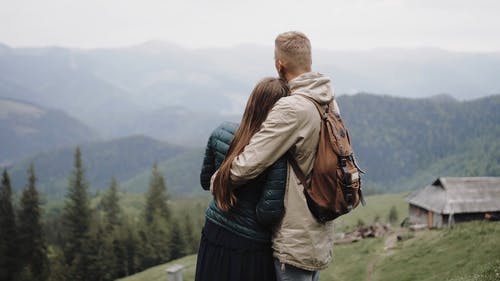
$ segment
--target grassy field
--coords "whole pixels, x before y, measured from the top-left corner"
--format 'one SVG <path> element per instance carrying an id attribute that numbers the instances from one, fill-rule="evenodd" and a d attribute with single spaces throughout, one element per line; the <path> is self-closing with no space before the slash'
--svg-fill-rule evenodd
<path id="1" fill-rule="evenodd" d="M 377 264 L 373 280 L 426 281 L 459 280 L 476 280 L 487 281 L 500 280 L 500 222 L 471 222 L 457 225 L 454 229 L 432 230 L 419 233 L 415 238 L 398 243 L 392 254 L 385 257 Z"/>
<path id="2" fill-rule="evenodd" d="M 397 243 L 395 248 L 388 250 L 384 249 L 385 238 L 366 239 L 357 243 L 345 245 L 336 245 L 334 249 L 334 260 L 329 268 L 321 272 L 320 281 L 420 281 L 500 281 L 500 222 L 472 222 L 459 225 L 453 229 L 431 230 L 419 232 L 414 238 Z M 185 265 L 184 281 L 193 281 L 196 259 L 195 254 L 175 261 L 154 267 L 140 273 L 118 280 L 125 281 L 163 281 L 167 279 L 165 270 L 175 264 Z M 369 266 L 373 266 L 373 275 L 368 280 L 368 270 Z"/>
<path id="3" fill-rule="evenodd" d="M 383 238 L 378 238 L 376 239 L 366 239 L 357 243 L 340 245 L 335 245 L 333 253 L 334 253 L 332 264 L 325 270 L 320 273 L 320 281 L 325 281 L 329 280 L 342 281 L 367 280 L 367 268 L 371 261 L 377 258 L 381 249 L 383 248 L 384 240 Z"/>
<path id="4" fill-rule="evenodd" d="M 364 280 L 366 277 L 366 270 L 367 264 L 379 254 L 379 250 L 383 248 L 384 240 L 380 238 L 366 240 L 350 245 L 341 245 L 335 246 L 334 253 L 334 262 L 328 269 L 322 272 L 321 280 L 337 280 L 341 281 Z M 378 217 L 381 222 L 386 222 L 391 207 L 395 205 L 401 221 L 406 216 L 408 207 L 404 200 L 406 194 L 386 194 L 382 195 L 375 195 L 366 197 L 367 205 L 364 207 L 360 206 L 351 213 L 336 220 L 336 231 L 350 230 L 358 224 L 359 220 L 363 220 L 366 224 L 370 224 Z M 128 281 L 166 281 L 166 269 L 175 264 L 180 264 L 186 266 L 184 273 L 184 281 L 190 281 L 194 280 L 194 273 L 196 260 L 196 256 L 189 256 L 184 258 L 151 268 L 147 270 L 129 277 L 119 280 Z M 142 197 L 130 196 L 126 196 L 123 201 L 126 202 L 127 209 L 127 213 L 135 213 L 135 209 L 141 205 Z M 209 201 L 202 198 L 198 198 L 198 208 L 189 211 L 194 212 L 203 211 Z M 187 205 L 181 201 L 175 201 L 175 208 L 182 209 L 182 205 Z M 193 214 L 194 218 L 198 214 Z"/>
<path id="5" fill-rule="evenodd" d="M 174 261 L 164 264 L 156 266 L 134 275 L 124 278 L 117 280 L 126 281 L 163 281 L 167 280 L 167 275 L 166 270 L 174 265 L 180 265 L 185 266 L 183 273 L 183 280 L 186 281 L 194 280 L 195 269 L 196 261 L 196 255 L 190 255 Z"/>
<path id="6" fill-rule="evenodd" d="M 343 245 L 335 246 L 334 255 L 334 261 L 330 267 L 321 273 L 320 281 L 332 280 L 339 281 L 366 280 L 366 267 L 369 262 L 378 255 L 378 250 L 382 247 L 383 239 L 372 239 L 349 245 Z M 174 265 L 181 265 L 185 266 L 183 281 L 193 281 L 195 272 L 196 255 L 192 255 L 165 264 L 154 267 L 137 274 L 118 280 L 123 281 L 165 281 L 167 277 L 166 270 Z"/>
<path id="7" fill-rule="evenodd" d="M 393 249 L 388 250 L 384 249 L 387 237 L 367 239 L 351 244 L 334 246 L 334 259 L 330 267 L 322 272 L 320 276 L 320 281 L 397 281 L 500 281 L 500 223 L 488 222 L 472 222 L 458 225 L 452 229 L 429 230 L 416 233 L 414 238 L 397 243 Z M 386 222 L 390 208 L 395 205 L 400 220 L 407 216 L 407 204 L 404 200 L 406 194 L 386 194 L 367 197 L 367 206 L 358 208 L 351 213 L 340 218 L 336 223 L 337 231 L 348 230 L 357 225 L 361 219 L 368 225 L 376 220 Z M 154 267 L 132 276 L 119 280 L 126 281 L 166 281 L 166 269 L 175 264 L 180 264 L 186 266 L 184 273 L 184 281 L 194 281 L 194 275 L 196 256 L 192 255 L 172 262 Z M 368 268 L 372 268 L 372 275 L 368 278 Z M 394 229 L 398 232 L 407 232 L 407 229 Z"/>

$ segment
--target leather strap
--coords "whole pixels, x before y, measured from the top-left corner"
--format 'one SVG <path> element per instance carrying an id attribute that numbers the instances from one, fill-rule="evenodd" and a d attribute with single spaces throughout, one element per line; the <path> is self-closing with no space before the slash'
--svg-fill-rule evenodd
<path id="1" fill-rule="evenodd" d="M 304 187 L 306 189 L 310 189 L 310 187 L 308 183 L 305 175 L 299 166 L 295 159 L 293 155 L 289 150 L 287 153 L 287 158 L 299 180 Z M 322 107 L 317 101 L 310 97 L 306 95 L 302 94 L 295 94 L 305 98 L 312 102 L 315 106 L 322 119 L 327 118 L 323 115 L 325 114 L 329 111 L 330 105 L 333 109 L 333 100 L 330 104 L 326 111 Z"/>
<path id="2" fill-rule="evenodd" d="M 307 182 L 306 176 L 304 174 L 293 156 L 291 152 L 287 152 L 287 159 L 291 165 L 296 175 L 301 183 L 306 189 L 310 189 L 310 187 Z"/>

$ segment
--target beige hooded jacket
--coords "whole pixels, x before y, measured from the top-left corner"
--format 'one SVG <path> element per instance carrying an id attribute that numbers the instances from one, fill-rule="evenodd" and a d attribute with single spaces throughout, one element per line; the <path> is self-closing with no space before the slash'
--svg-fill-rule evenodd
<path id="1" fill-rule="evenodd" d="M 295 94 L 302 94 L 312 97 L 321 104 L 326 105 L 333 99 L 334 95 L 329 78 L 318 73 L 310 72 L 301 75 L 290 81 L 291 96 L 282 98 L 277 102 L 262 125 L 260 131 L 254 135 L 242 153 L 233 161 L 231 171 L 231 179 L 236 184 L 241 184 L 257 176 L 289 150 L 292 151 L 299 165 L 306 175 L 311 172 L 318 144 L 321 120 L 316 108 L 312 102 L 303 97 Z M 273 238 L 273 249 L 274 255 L 282 263 L 289 264 L 304 269 L 314 271 L 326 268 L 331 261 L 333 245 L 333 222 L 323 224 L 317 223 L 308 210 L 303 192 L 303 188 L 290 166 L 288 168 L 287 188 L 284 201 L 285 205 L 285 211 L 283 219 L 276 229 Z M 338 110 L 336 103 L 334 110 Z"/>

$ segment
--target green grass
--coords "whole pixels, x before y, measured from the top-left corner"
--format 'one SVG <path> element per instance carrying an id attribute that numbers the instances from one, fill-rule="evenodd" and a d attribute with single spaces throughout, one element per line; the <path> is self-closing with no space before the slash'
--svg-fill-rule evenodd
<path id="1" fill-rule="evenodd" d="M 373 281 L 500 281 L 500 222 L 472 222 L 463 224 L 459 224 L 453 229 L 446 229 L 417 232 L 413 238 L 397 243 L 396 247 L 388 252 L 384 250 L 385 238 L 367 239 L 351 244 L 334 246 L 334 259 L 329 267 L 320 273 L 320 281 L 366 281 L 368 265 L 374 263 Z M 361 218 L 368 225 L 378 216 L 381 222 L 386 222 L 390 208 L 395 205 L 401 222 L 407 215 L 408 206 L 404 199 L 407 194 L 386 194 L 367 197 L 367 206 L 357 208 L 351 213 L 339 218 L 336 222 L 336 232 L 353 229 Z M 145 271 L 119 280 L 126 281 L 145 281 L 166 280 L 166 269 L 174 264 L 181 264 L 187 266 L 184 272 L 184 281 L 194 281 L 196 255 L 191 255 L 178 260 L 151 268 Z M 203 212 L 209 199 L 201 197 L 176 201 L 172 208 L 180 210 L 189 202 L 197 201 L 196 208 L 191 207 L 189 211 L 195 217 L 195 213 Z M 141 198 L 130 198 L 126 205 L 130 207 L 136 202 Z"/>
<path id="2" fill-rule="evenodd" d="M 144 271 L 128 277 L 116 280 L 127 281 L 163 281 L 167 280 L 167 275 L 166 270 L 174 265 L 181 265 L 185 266 L 183 273 L 183 280 L 187 281 L 194 280 L 196 259 L 196 255 L 190 255 L 177 260 L 150 268 Z"/>
<path id="3" fill-rule="evenodd" d="M 376 254 L 382 247 L 383 243 L 383 239 L 367 239 L 360 242 L 349 245 L 343 245 L 335 246 L 334 251 L 334 260 L 329 268 L 321 272 L 320 277 L 320 281 L 326 281 L 331 280 L 340 281 L 365 280 L 366 276 L 366 267 L 369 261 L 376 256 Z M 181 259 L 157 266 L 123 279 L 117 279 L 123 281 L 147 281 L 166 280 L 166 269 L 176 264 L 178 264 L 186 266 L 183 277 L 183 281 L 193 281 L 195 272 L 196 255 L 191 255 Z"/>
<path id="4" fill-rule="evenodd" d="M 337 245 L 334 246 L 334 257 L 331 265 L 320 273 L 320 281 L 326 281 L 330 280 L 341 281 L 366 280 L 367 272 L 367 265 L 376 257 L 383 247 L 384 242 L 384 238 L 379 238 L 375 239 L 366 239 L 356 243 L 351 244 Z"/>
<path id="5" fill-rule="evenodd" d="M 458 225 L 453 229 L 432 230 L 419 233 L 415 238 L 399 243 L 393 254 L 384 258 L 377 264 L 373 280 L 425 281 L 462 280 L 491 280 L 500 280 L 500 276 L 495 276 L 495 271 L 500 274 L 500 223 L 488 222 L 472 222 Z"/>
<path id="6" fill-rule="evenodd" d="M 451 230 L 446 229 L 425 231 L 419 232 L 414 238 L 398 243 L 395 248 L 387 252 L 383 249 L 385 238 L 366 239 L 356 243 L 334 246 L 334 259 L 329 267 L 320 273 L 320 281 L 362 281 L 367 280 L 367 270 L 370 263 L 375 264 L 371 281 L 500 281 L 500 223 L 486 222 L 472 222 L 459 225 Z M 184 276 L 184 281 L 193 281 L 196 261 L 196 256 L 192 255 L 169 263 L 157 266 L 127 278 L 118 279 L 124 281 L 147 281 L 166 280 L 166 269 L 175 264 L 185 265 Z"/>
<path id="7" fill-rule="evenodd" d="M 395 206 L 399 217 L 399 221 L 401 221 L 408 216 L 408 204 L 405 200 L 407 193 L 399 193 L 397 194 L 387 194 L 367 196 L 366 199 L 366 206 L 359 206 L 351 212 L 335 220 L 335 228 L 336 232 L 340 232 L 349 231 L 356 227 L 359 221 L 361 220 L 368 225 L 374 222 L 377 216 L 381 222 L 386 224 L 389 212 L 392 206 Z"/>
<path id="8" fill-rule="evenodd" d="M 334 248 L 334 260 L 331 266 L 326 270 L 321 273 L 321 281 L 328 280 L 364 280 L 366 277 L 366 267 L 368 263 L 383 247 L 384 239 L 367 239 L 351 245 L 336 245 Z M 401 220 L 407 216 L 408 207 L 404 200 L 405 194 L 387 194 L 383 195 L 375 195 L 366 197 L 367 207 L 360 206 L 352 212 L 340 218 L 336 222 L 336 232 L 353 229 L 360 218 L 368 224 L 373 222 L 376 216 L 379 216 L 382 222 L 386 222 L 389 211 L 392 206 L 396 206 L 399 216 Z M 177 262 L 172 262 L 167 264 L 162 265 L 152 268 L 140 273 L 124 279 L 124 281 L 143 281 L 156 280 L 153 276 L 162 276 L 166 279 L 165 269 Z M 184 280 L 189 281 L 194 280 L 194 273 L 190 271 L 194 269 L 196 260 L 195 256 L 189 256 L 186 260 L 182 259 L 179 263 L 183 264 L 192 260 L 189 268 L 185 271 Z M 197 200 L 198 209 L 192 211 L 198 212 L 203 211 L 209 200 L 204 197 L 198 197 Z M 191 202 L 194 199 L 182 199 L 175 202 L 174 208 L 181 208 L 186 205 L 187 200 Z M 136 198 L 124 198 L 122 203 L 127 201 L 126 207 L 132 208 L 133 202 L 140 201 L 140 197 Z M 133 211 L 129 209 L 128 212 Z"/>

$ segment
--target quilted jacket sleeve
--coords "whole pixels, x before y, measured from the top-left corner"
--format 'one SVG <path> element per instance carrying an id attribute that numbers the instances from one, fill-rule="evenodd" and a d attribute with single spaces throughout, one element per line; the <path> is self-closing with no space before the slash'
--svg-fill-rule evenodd
<path id="1" fill-rule="evenodd" d="M 210 188 L 210 181 L 212 176 L 215 172 L 216 171 L 215 162 L 215 154 L 212 143 L 214 138 L 214 135 L 212 134 L 209 139 L 206 147 L 205 154 L 204 158 L 200 175 L 200 181 L 201 185 L 204 190 L 209 190 Z"/>
<path id="2" fill-rule="evenodd" d="M 261 224 L 267 226 L 273 226 L 281 220 L 284 212 L 284 197 L 286 188 L 287 170 L 287 163 L 286 156 L 283 156 L 268 168 L 265 182 L 260 199 L 256 207 L 257 220 Z"/>
<path id="3" fill-rule="evenodd" d="M 211 177 L 212 177 L 222 163 L 225 157 L 235 133 L 238 128 L 239 124 L 231 122 L 223 122 L 213 131 L 207 143 L 205 154 L 200 175 L 200 181 L 202 188 L 206 190 L 210 190 Z"/>

